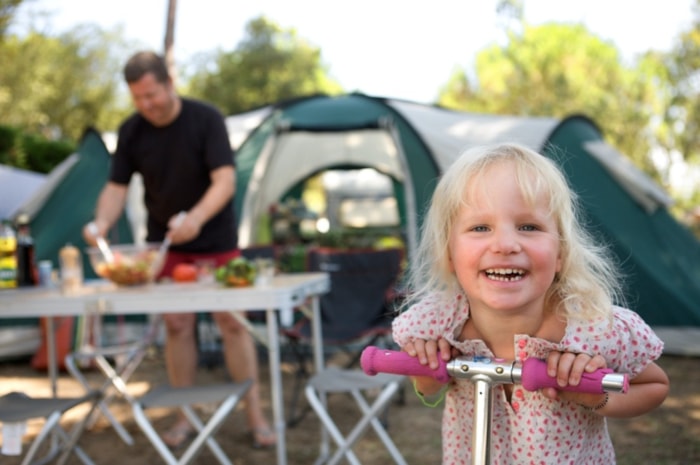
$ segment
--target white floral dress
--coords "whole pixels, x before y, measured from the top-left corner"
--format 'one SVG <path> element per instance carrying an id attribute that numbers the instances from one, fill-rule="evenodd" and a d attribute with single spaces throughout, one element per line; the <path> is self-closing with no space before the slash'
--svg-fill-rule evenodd
<path id="1" fill-rule="evenodd" d="M 548 399 L 539 392 L 529 392 L 519 385 L 515 386 L 508 402 L 502 385 L 494 387 L 491 444 L 491 463 L 504 465 L 527 464 L 586 465 L 593 464 L 610 465 L 615 463 L 615 454 L 608 432 L 605 418 L 568 401 Z M 517 358 L 521 361 L 529 357 L 544 358 L 552 350 L 603 355 L 607 362 L 607 366 L 617 372 L 626 373 L 632 378 L 662 354 L 663 343 L 637 314 L 627 309 L 615 307 L 612 329 L 606 320 L 590 324 L 568 323 L 563 339 L 558 343 L 524 335 L 515 335 L 513 343 Z M 469 309 L 464 294 L 456 296 L 450 306 L 438 305 L 437 299 L 428 298 L 413 306 L 393 321 L 393 337 L 400 346 L 415 338 L 434 339 L 440 336 L 467 356 L 495 356 L 482 340 L 455 341 L 469 315 Z M 471 439 L 474 404 L 473 384 L 467 379 L 451 379 L 446 396 L 442 425 L 443 465 L 471 465 Z"/>

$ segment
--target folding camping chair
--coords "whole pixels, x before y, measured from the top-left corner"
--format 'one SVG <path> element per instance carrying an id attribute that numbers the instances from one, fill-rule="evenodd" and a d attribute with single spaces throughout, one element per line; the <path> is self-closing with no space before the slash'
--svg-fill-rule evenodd
<path id="1" fill-rule="evenodd" d="M 320 298 L 324 351 L 346 354 L 346 359 L 343 368 L 352 368 L 358 365 L 362 349 L 368 345 L 389 346 L 395 289 L 401 273 L 403 250 L 398 248 L 378 249 L 340 249 L 320 247 L 311 249 L 307 252 L 306 265 L 308 271 L 322 271 L 330 274 L 331 290 Z M 296 363 L 295 380 L 290 403 L 288 424 L 291 428 L 300 422 L 309 410 L 299 407 L 299 398 L 310 375 L 309 366 L 311 359 L 310 343 L 311 317 L 301 309 L 303 316 L 290 328 L 283 328 L 281 332 L 286 338 Z"/>
<path id="2" fill-rule="evenodd" d="M 103 346 L 101 342 L 103 329 L 101 315 L 88 315 L 83 333 L 83 342 L 77 350 L 68 354 L 65 358 L 65 365 L 67 370 L 83 387 L 88 392 L 96 388 L 103 394 L 98 406 L 87 420 L 86 428 L 91 428 L 97 420 L 100 414 L 104 416 L 124 442 L 129 445 L 133 445 L 134 441 L 132 436 L 114 416 L 109 409 L 109 404 L 119 397 L 130 400 L 126 385 L 129 379 L 155 342 L 160 324 L 161 318 L 157 315 L 151 319 L 146 331 L 140 339 L 132 342 Z M 84 367 L 97 367 L 104 376 L 104 380 L 99 387 L 92 386 L 83 371 Z"/>
<path id="3" fill-rule="evenodd" d="M 167 465 L 186 465 L 196 458 L 200 451 L 206 445 L 222 465 L 233 465 L 213 437 L 231 412 L 236 406 L 252 385 L 252 379 L 240 382 L 197 386 L 181 388 L 175 388 L 166 385 L 154 388 L 138 399 L 132 402 L 134 417 L 136 422 Z M 145 411 L 155 407 L 179 407 L 198 434 L 178 459 L 163 441 L 151 423 Z M 204 403 L 220 403 L 217 408 L 205 424 L 195 412 L 194 405 Z"/>
<path id="4" fill-rule="evenodd" d="M 323 271 L 330 274 L 331 291 L 321 297 L 322 331 L 325 349 L 336 348 L 343 352 L 347 360 L 341 367 L 329 367 L 314 375 L 306 382 L 304 391 L 309 404 L 322 423 L 320 454 L 317 463 L 325 463 L 330 454 L 329 434 L 339 447 L 329 461 L 335 463 L 344 457 L 353 464 L 359 463 L 351 448 L 367 428 L 371 425 L 397 464 L 406 464 L 378 416 L 386 410 L 390 402 L 399 391 L 405 378 L 401 376 L 389 375 L 374 379 L 355 367 L 360 359 L 362 349 L 368 345 L 390 345 L 391 323 L 394 311 L 393 307 L 394 291 L 400 276 L 403 253 L 401 249 L 342 250 L 325 248 L 319 248 L 308 251 L 307 266 L 310 271 Z M 346 393 L 353 397 L 362 413 L 362 417 L 345 439 L 335 424 L 327 407 L 327 394 Z M 297 371 L 297 383 L 307 380 L 308 374 L 306 367 L 308 361 L 300 343 L 308 338 L 310 320 L 302 317 L 293 329 L 284 332 L 296 348 L 299 364 Z M 296 424 L 304 416 L 305 410 L 290 417 L 291 425 Z M 378 392 L 370 406 L 367 399 Z M 294 403 L 290 411 L 295 412 L 297 407 Z M 293 391 L 293 403 L 297 393 Z"/>
<path id="5" fill-rule="evenodd" d="M 91 391 L 80 397 L 53 397 L 43 398 L 31 397 L 21 392 L 11 392 L 0 397 L 0 421 L 3 425 L 5 434 L 10 430 L 4 428 L 20 428 L 15 437 L 7 437 L 12 435 L 3 434 L 3 442 L 16 440 L 20 441 L 27 421 L 41 418 L 45 420 L 42 428 L 31 444 L 21 463 L 23 465 L 31 465 L 48 463 L 58 457 L 58 465 L 64 464 L 73 452 L 85 465 L 94 465 L 93 461 L 77 444 L 85 427 L 89 413 L 73 426 L 70 432 L 65 431 L 59 423 L 66 412 L 79 405 L 88 403 L 92 412 L 100 398 L 100 393 L 96 391 Z M 21 445 L 14 445 L 17 452 L 21 451 Z M 8 448 L 8 443 L 3 445 Z"/>
<path id="6" fill-rule="evenodd" d="M 305 392 L 309 403 L 321 421 L 323 430 L 319 456 L 315 464 L 336 465 L 344 456 L 351 465 L 359 465 L 360 463 L 352 448 L 366 430 L 371 425 L 379 438 L 384 444 L 396 464 L 406 465 L 405 460 L 377 416 L 387 408 L 388 404 L 401 387 L 405 378 L 398 375 L 382 374 L 372 377 L 359 370 L 341 369 L 330 367 L 312 377 L 306 387 Z M 362 413 L 362 417 L 345 437 L 335 423 L 327 405 L 327 395 L 335 393 L 350 393 Z M 329 436 L 335 441 L 337 448 L 331 457 Z M 379 391 L 371 404 L 367 403 L 370 391 Z"/>

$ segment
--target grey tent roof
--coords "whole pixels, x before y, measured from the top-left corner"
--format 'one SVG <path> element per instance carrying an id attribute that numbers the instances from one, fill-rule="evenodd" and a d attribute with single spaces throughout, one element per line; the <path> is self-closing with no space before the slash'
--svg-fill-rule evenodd
<path id="1" fill-rule="evenodd" d="M 550 133 L 559 123 L 560 119 L 544 117 L 523 117 L 469 113 L 452 111 L 416 103 L 396 100 L 387 100 L 387 104 L 397 110 L 417 131 L 432 151 L 440 167 L 444 170 L 464 148 L 492 144 L 505 141 L 517 142 L 536 150 L 541 150 Z"/>
<path id="2" fill-rule="evenodd" d="M 420 103 L 387 99 L 385 103 L 399 112 L 417 131 L 433 152 L 440 166 L 444 168 L 452 162 L 457 154 L 465 147 L 490 144 L 505 140 L 514 141 L 538 150 L 542 147 L 551 131 L 556 127 L 560 120 L 555 118 L 531 117 L 511 117 L 499 115 L 488 115 L 449 111 Z M 274 106 L 266 106 L 249 112 L 228 116 L 226 122 L 232 148 L 237 149 L 252 131 L 256 129 L 274 110 Z"/>
<path id="3" fill-rule="evenodd" d="M 28 199 L 40 188 L 46 179 L 46 175 L 3 165 L 0 165 L 0 219 L 8 219 L 13 217 L 24 203 Z"/>

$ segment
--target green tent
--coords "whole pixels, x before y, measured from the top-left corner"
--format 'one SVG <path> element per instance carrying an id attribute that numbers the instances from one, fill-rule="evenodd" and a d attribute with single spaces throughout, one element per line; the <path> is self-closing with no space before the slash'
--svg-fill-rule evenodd
<path id="1" fill-rule="evenodd" d="M 271 205 L 281 199 L 307 178 L 327 169 L 371 167 L 392 178 L 410 254 L 415 244 L 423 215 L 438 177 L 463 149 L 473 146 L 510 141 L 520 143 L 546 154 L 559 162 L 582 201 L 589 226 L 600 241 L 609 244 L 618 257 L 627 280 L 628 303 L 650 324 L 658 326 L 700 326 L 700 242 L 668 213 L 668 196 L 630 164 L 626 158 L 603 141 L 601 132 L 591 120 L 577 115 L 565 119 L 498 116 L 466 113 L 410 102 L 351 94 L 336 97 L 316 96 L 285 102 L 229 117 L 227 123 L 232 143 L 237 149 L 237 178 L 236 208 L 239 213 L 241 246 L 255 245 L 262 219 Z"/>
<path id="2" fill-rule="evenodd" d="M 30 226 L 35 242 L 36 261 L 49 260 L 53 261 L 54 269 L 58 269 L 58 251 L 67 244 L 72 244 L 83 252 L 83 267 L 86 280 L 97 277 L 89 264 L 85 250 L 87 246 L 82 237 L 82 227 L 93 218 L 97 198 L 108 178 L 110 159 L 110 155 L 99 133 L 93 129 L 87 129 L 83 136 L 77 151 L 51 172 L 44 185 L 20 210 L 29 213 L 31 220 Z M 133 243 L 133 236 L 126 215 L 122 215 L 116 226 L 110 231 L 109 240 L 113 243 Z"/>
<path id="3" fill-rule="evenodd" d="M 97 278 L 85 253 L 86 245 L 82 237 L 82 227 L 92 219 L 97 198 L 108 177 L 110 158 L 110 154 L 97 131 L 89 128 L 84 134 L 77 150 L 52 171 L 41 186 L 17 211 L 26 213 L 31 217 L 30 225 L 35 244 L 35 258 L 37 263 L 42 260 L 50 260 L 55 270 L 59 270 L 58 251 L 67 244 L 72 244 L 82 251 L 84 278 L 88 279 Z M 23 319 L 3 319 L 0 323 L 0 327 L 11 328 L 7 331 L 0 331 L 0 357 L 11 357 L 24 355 L 33 351 L 38 346 L 38 318 L 25 318 Z M 110 233 L 109 240 L 114 243 L 133 243 L 131 228 L 123 215 Z M 136 321 L 141 321 L 145 318 L 139 316 L 132 318 Z"/>

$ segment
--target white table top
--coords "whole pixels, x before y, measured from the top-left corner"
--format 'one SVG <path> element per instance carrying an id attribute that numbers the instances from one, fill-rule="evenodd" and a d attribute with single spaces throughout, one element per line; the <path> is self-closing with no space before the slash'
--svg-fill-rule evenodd
<path id="1" fill-rule="evenodd" d="M 269 285 L 234 288 L 224 287 L 217 283 L 162 283 L 130 287 L 118 287 L 108 282 L 100 280 L 86 282 L 76 295 L 63 295 L 59 289 L 41 288 L 20 288 L 0 291 L 0 318 L 12 318 L 77 315 L 84 314 L 86 310 L 107 314 L 136 314 L 164 312 L 219 311 L 223 310 L 234 311 L 277 309 L 284 313 L 301 303 L 309 296 L 323 294 L 329 290 L 330 282 L 327 273 L 294 273 L 275 276 Z"/>

